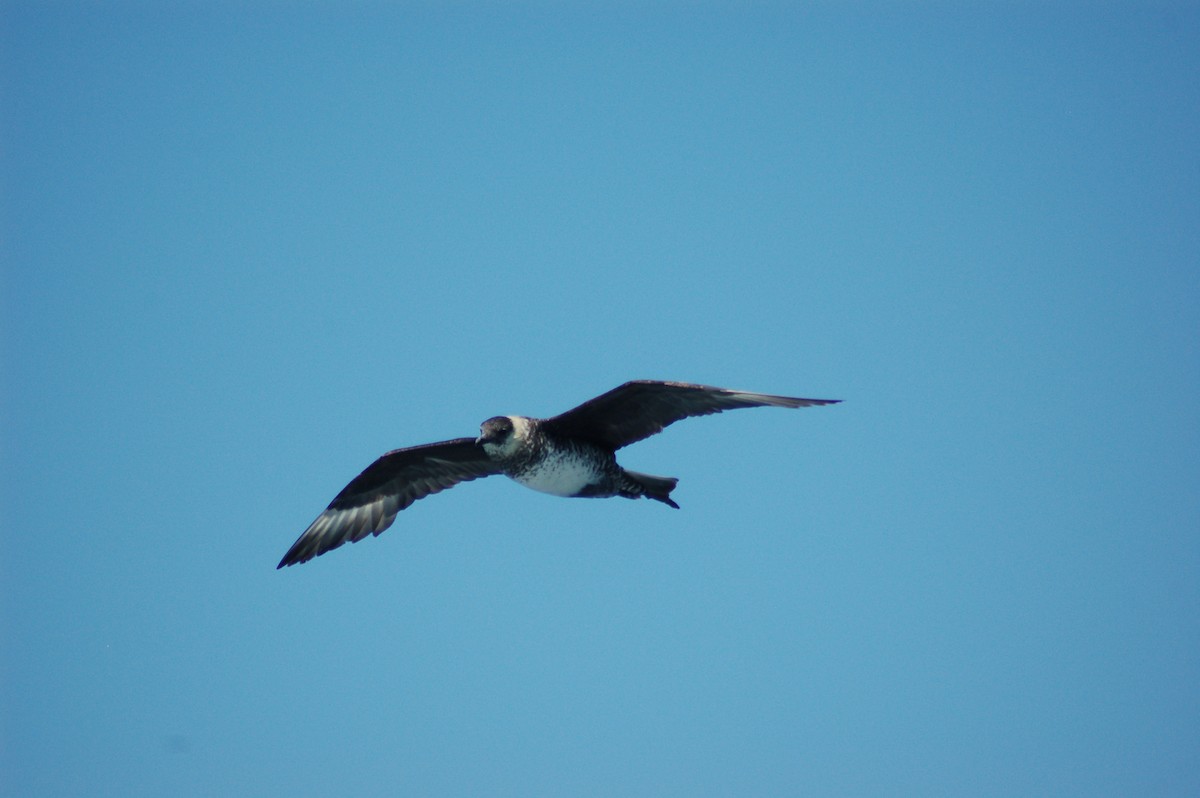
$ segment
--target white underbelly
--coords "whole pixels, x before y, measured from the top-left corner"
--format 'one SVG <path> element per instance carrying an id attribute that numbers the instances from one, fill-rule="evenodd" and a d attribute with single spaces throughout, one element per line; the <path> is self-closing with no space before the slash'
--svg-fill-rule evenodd
<path id="1" fill-rule="evenodd" d="M 558 496 L 575 496 L 596 478 L 596 474 L 588 464 L 575 457 L 561 456 L 548 458 L 535 468 L 513 477 L 518 482 L 534 490 Z"/>

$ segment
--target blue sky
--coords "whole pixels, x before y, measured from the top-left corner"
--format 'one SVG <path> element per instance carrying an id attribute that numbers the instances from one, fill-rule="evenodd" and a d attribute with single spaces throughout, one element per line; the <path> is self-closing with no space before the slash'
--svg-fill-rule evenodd
<path id="1" fill-rule="evenodd" d="M 6 4 L 0 19 L 0 210 L 3 518 L 0 778 L 8 795 L 55 795 L 1195 795 L 1200 788 L 1200 282 L 1200 11 L 1191 4 L 994 4 L 970 10 L 935 4 L 570 5 Z M 625 466 L 679 477 L 679 512 L 650 502 L 557 500 L 495 478 L 414 504 L 385 534 L 278 573 L 277 559 L 344 484 L 385 449 L 470 434 L 497 412 L 549 416 L 631 378 L 675 379 L 846 401 L 833 408 L 745 411 L 685 422 L 622 453 Z"/>

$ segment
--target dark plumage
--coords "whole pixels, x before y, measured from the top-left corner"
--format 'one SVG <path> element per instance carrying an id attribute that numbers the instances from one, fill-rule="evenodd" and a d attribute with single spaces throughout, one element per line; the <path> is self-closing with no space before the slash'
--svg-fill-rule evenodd
<path id="1" fill-rule="evenodd" d="M 531 488 L 561 496 L 651 498 L 678 509 L 670 494 L 678 480 L 628 471 L 616 463 L 615 450 L 655 434 L 680 419 L 742 408 L 762 406 L 793 408 L 831 404 L 841 401 L 785 397 L 683 383 L 641 380 L 629 382 L 553 418 L 543 420 L 519 416 L 496 416 L 484 422 L 479 438 L 462 438 L 395 450 L 380 457 L 348 484 L 284 555 L 278 567 L 304 562 L 345 543 L 380 533 L 391 525 L 397 513 L 417 500 L 465 481 L 502 473 Z"/>

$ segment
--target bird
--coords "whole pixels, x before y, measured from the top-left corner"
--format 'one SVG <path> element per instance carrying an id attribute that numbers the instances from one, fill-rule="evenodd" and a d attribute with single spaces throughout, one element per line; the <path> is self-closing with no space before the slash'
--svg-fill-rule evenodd
<path id="1" fill-rule="evenodd" d="M 391 526 L 398 512 L 420 499 L 467 481 L 502 474 L 533 490 L 564 497 L 643 497 L 680 509 L 670 495 L 678 478 L 657 476 L 625 469 L 616 462 L 616 450 L 658 433 L 678 420 L 735 409 L 766 406 L 794 408 L 835 404 L 842 400 L 796 398 L 672 381 L 633 380 L 547 420 L 517 415 L 493 416 L 482 423 L 479 435 L 397 449 L 384 454 L 352 480 L 289 548 L 276 569 L 308 561 L 345 544 L 378 535 Z"/>

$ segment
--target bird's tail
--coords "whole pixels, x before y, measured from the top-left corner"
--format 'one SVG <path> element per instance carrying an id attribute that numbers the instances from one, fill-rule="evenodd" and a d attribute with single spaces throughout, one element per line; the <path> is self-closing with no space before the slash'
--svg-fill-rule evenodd
<path id="1" fill-rule="evenodd" d="M 666 504 L 675 509 L 680 508 L 670 497 L 670 493 L 677 486 L 678 478 L 657 476 L 625 470 L 624 474 L 633 484 L 628 487 L 628 492 L 623 490 L 621 494 L 634 498 L 640 495 Z"/>

